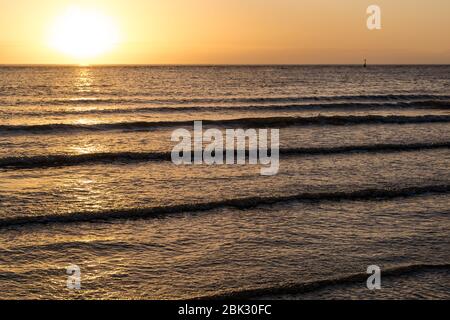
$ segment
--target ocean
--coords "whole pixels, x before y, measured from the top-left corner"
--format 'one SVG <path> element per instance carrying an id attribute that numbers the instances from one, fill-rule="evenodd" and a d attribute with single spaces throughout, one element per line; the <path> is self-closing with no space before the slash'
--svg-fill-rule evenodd
<path id="1" fill-rule="evenodd" d="M 223 297 L 293 299 L 450 299 L 450 65 L 430 66 L 233 66 L 0 66 L 0 299 L 181 299 Z M 279 129 L 280 160 L 278 174 L 270 176 L 260 175 L 260 165 L 176 165 L 171 162 L 172 132 L 180 128 L 192 130 L 194 120 L 202 120 L 204 128 L 264 128 Z M 381 290 L 369 290 L 366 286 L 367 268 L 372 265 L 379 266 L 381 273 Z M 68 288 L 68 266 L 78 268 L 80 289 Z"/>

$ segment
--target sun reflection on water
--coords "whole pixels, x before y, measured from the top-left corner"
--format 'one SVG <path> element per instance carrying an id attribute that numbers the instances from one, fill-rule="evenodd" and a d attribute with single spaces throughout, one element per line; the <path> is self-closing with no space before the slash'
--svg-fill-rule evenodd
<path id="1" fill-rule="evenodd" d="M 90 125 L 99 123 L 100 122 L 96 119 L 90 118 L 79 118 L 73 121 L 74 124 L 85 125 Z"/>
<path id="2" fill-rule="evenodd" d="M 70 148 L 74 153 L 79 154 L 89 154 L 98 152 L 100 148 L 96 145 L 92 144 L 87 144 L 85 145 L 79 145 L 70 147 Z"/>
<path id="3" fill-rule="evenodd" d="M 78 74 L 75 80 L 75 81 L 74 85 L 77 90 L 77 92 L 82 93 L 87 93 L 92 92 L 92 88 L 94 80 L 93 78 L 92 69 L 88 67 L 84 67 L 77 69 Z"/>

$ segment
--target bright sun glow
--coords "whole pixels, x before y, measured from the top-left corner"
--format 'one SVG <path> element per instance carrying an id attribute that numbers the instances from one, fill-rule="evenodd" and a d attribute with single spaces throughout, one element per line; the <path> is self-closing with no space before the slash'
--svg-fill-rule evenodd
<path id="1" fill-rule="evenodd" d="M 51 30 L 50 45 L 59 51 L 73 58 L 83 60 L 96 57 L 113 49 L 119 40 L 118 30 L 113 20 L 100 12 L 93 10 L 82 9 L 77 7 L 72 7 L 57 18 Z"/>

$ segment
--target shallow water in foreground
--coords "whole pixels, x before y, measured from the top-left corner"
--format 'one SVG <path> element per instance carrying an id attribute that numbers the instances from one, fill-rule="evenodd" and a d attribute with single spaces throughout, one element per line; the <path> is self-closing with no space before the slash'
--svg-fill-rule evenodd
<path id="1" fill-rule="evenodd" d="M 450 115 L 450 66 L 379 66 L 366 68 L 342 66 L 230 67 L 4 67 L 0 72 L 0 299 L 78 298 L 89 299 L 169 299 L 241 295 L 253 291 L 259 298 L 308 299 L 400 299 L 449 299 L 450 229 Z M 170 140 L 171 132 L 178 127 L 192 128 L 191 120 L 212 120 L 204 127 L 280 127 L 280 172 L 274 176 L 260 176 L 260 165 L 176 166 L 166 157 L 174 145 Z M 365 286 L 366 268 L 376 264 L 382 269 L 382 291 L 371 292 Z M 73 264 L 80 266 L 82 290 L 74 292 L 66 288 L 66 267 Z M 303 290 L 312 284 L 315 290 Z M 299 290 L 282 291 L 294 287 Z"/>

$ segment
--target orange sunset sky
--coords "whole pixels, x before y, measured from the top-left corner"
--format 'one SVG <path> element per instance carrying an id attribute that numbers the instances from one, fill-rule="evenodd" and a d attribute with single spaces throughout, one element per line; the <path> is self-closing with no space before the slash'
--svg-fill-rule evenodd
<path id="1" fill-rule="evenodd" d="M 444 0 L 222 0 L 0 0 L 0 64 L 65 64 L 69 63 L 110 64 L 331 64 L 360 63 L 365 56 L 372 63 L 418 63 L 445 64 L 450 63 L 450 1 Z M 380 5 L 382 12 L 382 29 L 370 31 L 366 26 L 366 8 L 372 4 Z"/>

